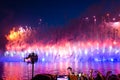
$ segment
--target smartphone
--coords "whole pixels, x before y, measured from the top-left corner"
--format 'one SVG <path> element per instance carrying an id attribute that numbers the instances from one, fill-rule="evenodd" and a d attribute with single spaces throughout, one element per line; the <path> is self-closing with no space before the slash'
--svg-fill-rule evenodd
<path id="1" fill-rule="evenodd" d="M 82 73 L 79 73 L 79 77 L 81 77 Z"/>
<path id="2" fill-rule="evenodd" d="M 57 80 L 69 80 L 68 77 L 69 76 L 63 75 L 61 76 L 57 76 Z"/>

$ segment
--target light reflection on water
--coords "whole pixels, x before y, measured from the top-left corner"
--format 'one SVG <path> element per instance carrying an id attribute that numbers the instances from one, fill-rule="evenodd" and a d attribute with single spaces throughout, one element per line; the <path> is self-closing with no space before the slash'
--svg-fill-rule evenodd
<path id="1" fill-rule="evenodd" d="M 114 74 L 115 72 L 116 74 L 120 73 L 120 62 L 102 62 L 104 63 L 100 62 L 71 62 L 73 63 L 67 62 L 57 62 L 55 63 L 36 63 L 35 66 L 35 74 L 42 73 L 58 74 L 65 74 L 67 73 L 66 70 L 68 66 L 72 67 L 75 72 L 83 72 L 88 73 L 90 69 L 93 69 L 98 70 L 104 74 L 105 76 L 105 74 L 108 70 L 112 70 Z M 31 64 L 29 64 L 22 62 L 3 62 L 1 63 L 0 64 L 0 77 L 4 78 L 2 79 L 5 80 L 30 80 L 31 78 Z"/>

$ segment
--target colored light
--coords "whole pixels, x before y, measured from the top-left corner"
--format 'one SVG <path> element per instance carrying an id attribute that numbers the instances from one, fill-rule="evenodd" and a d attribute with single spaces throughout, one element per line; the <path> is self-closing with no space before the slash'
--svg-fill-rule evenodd
<path id="1" fill-rule="evenodd" d="M 6 46 L 6 51 L 4 55 L 7 56 L 13 57 L 17 56 L 21 59 L 26 56 L 30 53 L 32 52 L 36 52 L 38 55 L 40 60 L 42 60 L 42 62 L 47 61 L 67 60 L 73 60 L 73 59 L 77 61 L 84 60 L 88 60 L 101 61 L 105 61 L 109 60 L 110 61 L 114 61 L 114 59 L 120 59 L 119 55 L 120 51 L 120 42 L 116 40 L 111 40 L 107 38 L 103 39 L 103 41 L 98 40 L 100 39 L 92 40 L 85 40 L 71 41 L 63 39 L 62 41 L 62 39 L 58 42 L 50 43 L 51 40 L 48 39 L 46 40 L 43 39 L 42 41 L 40 40 L 37 41 L 36 35 L 36 31 L 31 29 L 32 28 L 26 27 L 22 27 L 18 28 L 13 28 L 7 36 L 6 34 L 6 40 L 7 38 L 8 42 Z M 43 41 L 47 41 L 48 40 L 48 42 L 46 43 Z M 119 23 L 113 23 L 117 25 Z M 105 59 L 102 58 L 105 57 Z M 40 38 L 41 40 L 41 37 Z M 101 57 L 102 56 L 104 57 Z"/>
<path id="2" fill-rule="evenodd" d="M 115 60 L 111 58 L 112 63 L 113 61 Z"/>
<path id="3" fill-rule="evenodd" d="M 46 61 L 45 60 L 45 58 L 42 58 L 42 62 Z"/>

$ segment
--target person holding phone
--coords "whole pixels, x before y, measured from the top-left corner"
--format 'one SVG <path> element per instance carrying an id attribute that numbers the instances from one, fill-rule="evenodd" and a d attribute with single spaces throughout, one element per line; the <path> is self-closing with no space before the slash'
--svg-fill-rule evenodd
<path id="1" fill-rule="evenodd" d="M 73 72 L 71 67 L 68 67 L 67 69 L 68 75 L 74 75 L 74 72 Z"/>

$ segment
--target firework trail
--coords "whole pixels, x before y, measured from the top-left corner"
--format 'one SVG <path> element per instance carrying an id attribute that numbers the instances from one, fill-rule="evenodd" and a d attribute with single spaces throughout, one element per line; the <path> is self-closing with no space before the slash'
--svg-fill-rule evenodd
<path id="1" fill-rule="evenodd" d="M 29 54 L 29 53 L 34 52 L 38 54 L 39 56 L 39 60 L 42 61 L 51 61 L 68 60 L 77 61 L 81 60 L 86 61 L 92 60 L 97 61 L 112 61 L 116 60 L 119 61 L 120 59 L 120 45 L 119 38 L 120 40 L 120 22 L 102 22 L 101 24 L 97 25 L 96 22 L 96 18 L 94 15 L 93 20 L 94 20 L 92 24 L 88 22 L 88 17 L 85 18 L 84 21 L 80 21 L 80 24 L 75 26 L 74 24 L 68 25 L 67 27 L 63 28 L 47 28 L 49 27 L 41 28 L 37 29 L 29 27 L 21 27 L 23 26 L 18 27 L 14 27 L 6 37 L 6 38 L 8 41 L 8 43 L 6 45 L 6 51 L 4 55 L 13 57 L 16 56 L 20 58 L 23 58 Z"/>

